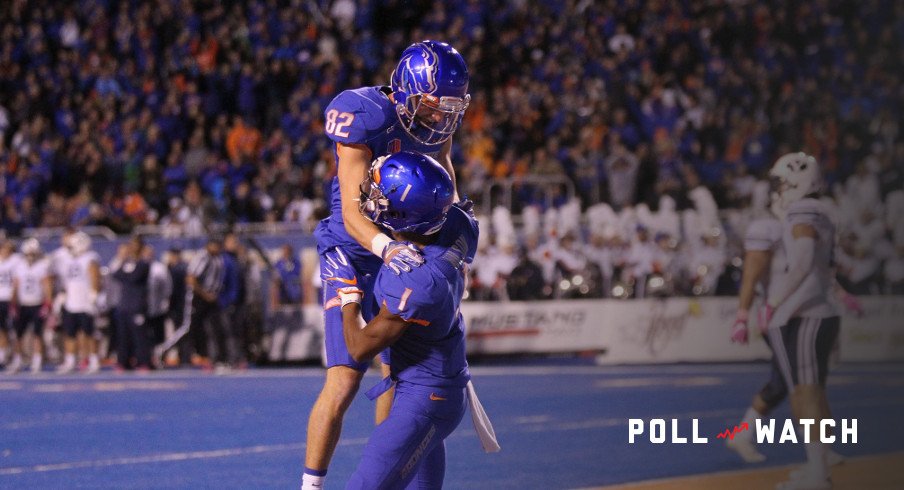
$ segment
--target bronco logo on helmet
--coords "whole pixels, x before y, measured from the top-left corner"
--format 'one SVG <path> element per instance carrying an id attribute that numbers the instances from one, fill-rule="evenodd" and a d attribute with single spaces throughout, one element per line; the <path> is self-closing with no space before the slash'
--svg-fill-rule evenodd
<path id="1" fill-rule="evenodd" d="M 400 60 L 400 64 L 404 64 L 406 69 L 401 72 L 402 84 L 408 87 L 413 87 L 417 89 L 417 93 L 424 93 L 431 94 L 436 91 L 437 87 L 435 79 L 438 58 L 435 52 L 428 46 L 424 45 L 422 50 L 415 52 L 410 52 Z"/>
<path id="2" fill-rule="evenodd" d="M 428 40 L 413 44 L 404 51 L 396 68 L 393 72 L 390 83 L 399 120 L 405 130 L 417 141 L 423 144 L 434 145 L 440 144 L 449 139 L 459 126 L 470 101 L 470 96 L 467 92 L 469 79 L 468 69 L 462 56 L 452 47 L 445 43 Z"/>

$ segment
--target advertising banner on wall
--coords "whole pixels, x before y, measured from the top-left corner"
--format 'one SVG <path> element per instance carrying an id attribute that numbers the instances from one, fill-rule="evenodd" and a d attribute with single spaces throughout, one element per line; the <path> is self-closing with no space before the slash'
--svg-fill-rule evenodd
<path id="1" fill-rule="evenodd" d="M 769 359 L 771 355 L 752 321 L 749 345 L 732 344 L 730 337 L 737 301 L 733 298 L 671 298 L 628 301 L 614 300 L 582 300 L 529 302 L 466 302 L 460 307 L 467 326 L 468 354 L 500 354 L 588 352 L 596 354 L 600 364 L 639 364 L 689 362 L 743 362 Z M 865 311 L 862 317 L 843 315 L 840 339 L 840 360 L 857 362 L 904 361 L 904 297 L 869 297 L 862 299 Z M 284 309 L 268 320 L 270 336 L 269 352 L 271 361 L 311 360 L 321 358 L 322 316 L 318 306 L 306 306 L 300 309 Z"/>
<path id="2" fill-rule="evenodd" d="M 904 361 L 904 297 L 861 297 L 865 315 L 861 317 L 847 315 L 842 318 L 840 337 L 841 360 L 861 362 L 878 361 Z"/>
<path id="3" fill-rule="evenodd" d="M 598 351 L 600 363 L 634 363 L 736 361 L 767 359 L 770 353 L 763 343 L 753 342 L 747 346 L 732 344 L 729 339 L 731 326 L 734 319 L 736 300 L 672 298 L 630 301 L 609 300 L 591 301 L 584 300 L 524 303 L 466 303 L 461 306 L 468 328 L 468 346 L 471 353 L 555 352 Z"/>

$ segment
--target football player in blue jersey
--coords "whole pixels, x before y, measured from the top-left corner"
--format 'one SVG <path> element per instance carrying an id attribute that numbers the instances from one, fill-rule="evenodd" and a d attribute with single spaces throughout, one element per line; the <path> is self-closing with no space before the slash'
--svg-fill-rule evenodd
<path id="1" fill-rule="evenodd" d="M 365 292 L 361 304 L 364 320 L 370 320 L 378 309 L 373 296 L 373 280 L 383 264 L 399 275 L 420 266 L 423 260 L 418 250 L 402 242 L 394 240 L 359 212 L 360 186 L 374 160 L 404 150 L 430 155 L 439 161 L 452 179 L 452 199 L 458 201 L 451 159 L 452 135 L 459 126 L 470 101 L 468 68 L 462 56 L 448 44 L 434 41 L 424 41 L 405 48 L 388 86 L 365 87 L 341 92 L 325 109 L 325 132 L 336 143 L 337 175 L 332 184 L 331 216 L 320 223 L 315 232 L 322 265 L 326 254 L 340 246 L 358 272 L 358 287 Z M 369 360 L 357 360 L 348 354 L 342 334 L 342 319 L 339 309 L 329 307 L 339 303 L 334 290 L 323 288 L 323 296 L 327 374 L 323 388 L 311 411 L 308 423 L 303 488 L 319 488 L 339 438 L 343 416 L 356 393 Z M 385 396 L 377 406 L 377 424 L 388 414 L 389 398 Z"/>
<path id="2" fill-rule="evenodd" d="M 381 308 L 362 329 L 359 318 L 364 309 L 362 288 L 357 287 L 362 273 L 354 268 L 350 255 L 339 246 L 326 253 L 322 279 L 325 286 L 341 298 L 331 309 L 340 310 L 344 321 L 344 338 L 352 359 L 363 362 L 389 346 L 391 375 L 367 394 L 372 399 L 395 384 L 394 400 L 388 418 L 375 429 L 364 450 L 362 458 L 347 487 L 357 489 L 404 488 L 416 478 L 418 488 L 441 488 L 445 469 L 444 439 L 459 425 L 468 402 L 468 383 L 470 376 L 465 356 L 464 322 L 459 310 L 465 286 L 465 278 L 477 246 L 478 224 L 465 203 L 454 204 L 453 182 L 442 166 L 430 157 L 410 152 L 402 152 L 375 161 L 362 187 L 361 211 L 368 219 L 392 232 L 395 239 L 411 244 L 419 250 L 424 260 L 422 265 L 404 274 L 396 274 L 388 267 L 382 267 L 377 274 L 374 295 Z"/>

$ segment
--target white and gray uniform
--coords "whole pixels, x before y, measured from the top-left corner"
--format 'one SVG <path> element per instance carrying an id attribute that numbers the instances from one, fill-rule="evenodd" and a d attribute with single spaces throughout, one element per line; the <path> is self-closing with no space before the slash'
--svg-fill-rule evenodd
<path id="1" fill-rule="evenodd" d="M 782 237 L 783 233 L 783 226 L 781 221 L 774 217 L 770 216 L 755 220 L 749 225 L 745 236 L 744 245 L 745 251 L 754 251 L 771 252 L 771 261 L 767 274 L 762 275 L 757 285 L 757 295 L 764 299 L 776 293 L 777 286 L 781 281 L 780 276 L 786 272 L 788 265 Z M 766 325 L 758 325 L 765 331 Z"/>
<path id="2" fill-rule="evenodd" d="M 0 258 L 0 335 L 4 334 L 7 329 L 10 328 L 10 306 L 14 290 L 13 277 L 13 273 L 17 263 L 23 259 L 17 254 L 12 254 L 5 258 Z"/>
<path id="3" fill-rule="evenodd" d="M 54 275 L 62 280 L 64 278 L 66 265 L 73 256 L 69 249 L 65 246 L 61 246 L 49 253 L 48 256 L 49 266 L 51 274 Z"/>
<path id="4" fill-rule="evenodd" d="M 769 252 L 771 256 L 768 270 L 762 274 L 756 286 L 756 294 L 764 305 L 769 294 L 775 294 L 776 283 L 781 282 L 781 275 L 785 274 L 787 269 L 787 258 L 782 239 L 782 221 L 772 216 L 755 219 L 748 227 L 744 240 L 744 252 Z M 759 392 L 760 399 L 771 409 L 775 407 L 786 398 L 788 391 L 788 386 L 776 353 L 768 336 L 764 334 L 763 339 L 773 352 L 773 356 L 770 365 L 770 374 L 769 379 Z M 768 331 L 762 316 L 757 314 L 758 329 L 762 332 Z"/>
<path id="5" fill-rule="evenodd" d="M 13 294 L 13 274 L 17 263 L 21 260 L 23 260 L 21 256 L 17 254 L 12 254 L 4 259 L 0 257 L 0 303 L 7 303 L 11 301 Z"/>
<path id="6" fill-rule="evenodd" d="M 31 264 L 26 260 L 18 261 L 13 271 L 13 276 L 18 282 L 17 295 L 18 305 L 25 307 L 31 307 L 40 306 L 50 299 L 45 297 L 43 282 L 46 278 L 50 276 L 49 264 L 46 259 L 40 259 Z"/>
<path id="7" fill-rule="evenodd" d="M 40 338 L 43 331 L 44 320 L 42 312 L 44 303 L 51 299 L 45 296 L 44 282 L 51 274 L 49 260 L 41 259 L 31 263 L 24 259 L 17 261 L 13 271 L 13 277 L 16 282 L 16 297 L 19 308 L 18 315 L 13 323 L 18 339 L 22 337 L 29 326 L 33 327 L 34 334 Z"/>
<path id="8" fill-rule="evenodd" d="M 833 294 L 834 276 L 835 226 L 831 218 L 831 211 L 823 202 L 808 198 L 792 203 L 783 222 L 783 244 L 788 256 L 788 268 L 793 267 L 794 227 L 801 224 L 811 226 L 815 231 L 813 258 L 810 268 L 801 281 L 777 308 L 769 325 L 769 337 L 788 386 L 792 387 L 802 384 L 824 386 L 828 370 L 828 359 L 839 332 L 840 321 Z M 786 291 L 790 274 L 773 280 L 774 288 L 770 288 L 770 299 L 776 291 Z"/>
<path id="9" fill-rule="evenodd" d="M 820 319 L 838 316 L 838 310 L 833 298 L 834 278 L 835 227 L 831 218 L 831 210 L 821 201 L 814 199 L 803 199 L 790 205 L 783 224 L 783 243 L 786 250 L 790 250 L 795 240 L 791 233 L 795 226 L 801 224 L 811 226 L 816 232 L 813 261 L 810 269 L 804 279 L 777 309 L 769 326 L 776 327 L 784 325 L 792 318 L 799 317 Z M 782 288 L 787 285 L 776 280 L 776 288 Z"/>
<path id="10" fill-rule="evenodd" d="M 100 261 L 98 254 L 93 251 L 88 251 L 77 256 L 70 255 L 66 260 L 59 263 L 60 269 L 58 273 L 63 284 L 63 288 L 66 294 L 64 305 L 65 311 L 69 313 L 83 313 L 92 314 L 96 313 L 96 301 L 97 293 L 93 288 L 90 270 L 92 263 L 99 265 Z"/>

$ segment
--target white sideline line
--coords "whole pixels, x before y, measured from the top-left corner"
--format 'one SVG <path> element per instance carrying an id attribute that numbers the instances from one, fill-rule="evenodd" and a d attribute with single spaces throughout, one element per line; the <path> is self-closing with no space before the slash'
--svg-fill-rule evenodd
<path id="1" fill-rule="evenodd" d="M 18 430 L 46 426 L 75 425 L 119 423 L 146 422 L 160 420 L 160 415 L 151 413 L 142 415 L 128 413 L 98 416 L 92 416 L 81 418 L 78 413 L 67 413 L 60 414 L 52 420 L 45 418 L 36 420 L 17 422 L 11 422 L 0 425 L 0 429 L 7 430 Z"/>
<path id="2" fill-rule="evenodd" d="M 673 377 L 623 377 L 599 379 L 592 384 L 596 388 L 642 388 L 663 386 L 668 387 L 699 387 L 725 385 L 729 380 L 729 377 L 703 376 L 675 376 Z"/>
<path id="3" fill-rule="evenodd" d="M 681 374 L 694 375 L 705 374 L 710 375 L 748 373 L 760 373 L 768 371 L 768 363 L 764 362 L 741 363 L 634 365 L 601 366 L 589 365 L 521 366 L 470 366 L 471 372 L 477 376 L 541 376 L 566 374 L 571 375 L 618 375 Z M 16 389 L 21 384 L 51 380 L 60 382 L 71 381 L 93 382 L 100 381 L 155 380 L 184 379 L 213 380 L 217 379 L 306 378 L 322 378 L 325 374 L 323 367 L 307 367 L 290 368 L 256 368 L 228 373 L 224 375 L 216 375 L 191 369 L 177 370 L 167 370 L 141 374 L 131 373 L 124 374 L 104 373 L 87 376 L 81 374 L 61 375 L 46 373 L 17 378 L 1 385 L 2 389 Z M 881 373 L 904 373 L 904 363 L 884 363 L 872 364 L 851 363 L 832 366 L 829 375 L 836 374 Z M 366 376 L 379 376 L 375 370 L 369 370 Z"/>
<path id="4" fill-rule="evenodd" d="M 305 448 L 305 443 L 295 443 L 291 444 L 261 445 L 248 447 L 201 451 L 165 453 L 153 455 L 95 460 L 4 468 L 0 468 L 0 475 L 16 475 L 26 473 L 35 473 L 78 469 L 155 463 L 217 458 L 282 451 L 299 451 Z M 339 441 L 339 446 L 360 445 L 366 443 L 367 438 L 366 437 Z"/>
<path id="5" fill-rule="evenodd" d="M 672 365 L 666 364 L 653 366 L 649 365 L 629 366 L 477 366 L 470 366 L 470 371 L 476 376 L 503 376 L 507 375 L 530 376 L 587 374 L 594 375 L 673 375 L 677 374 L 690 375 L 714 375 L 748 373 L 767 373 L 770 365 L 764 363 L 730 364 L 687 365 Z M 835 375 L 866 373 L 904 373 L 904 364 L 895 364 L 889 365 L 880 364 L 876 365 L 843 365 L 831 367 L 829 378 Z"/>

